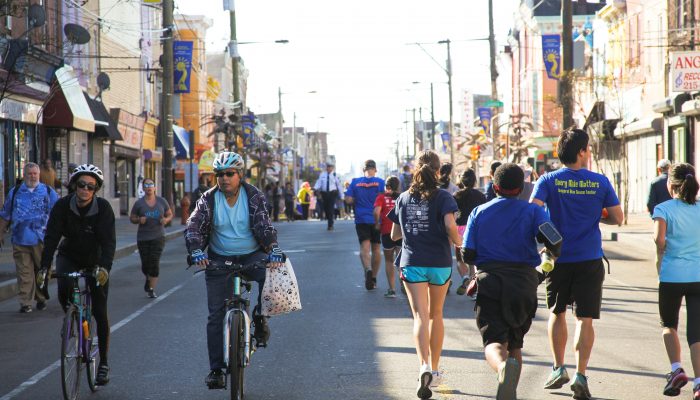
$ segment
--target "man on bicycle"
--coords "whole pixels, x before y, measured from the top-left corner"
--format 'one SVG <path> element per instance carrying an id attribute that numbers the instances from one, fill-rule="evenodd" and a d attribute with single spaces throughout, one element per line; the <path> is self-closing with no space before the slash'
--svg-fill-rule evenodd
<path id="1" fill-rule="evenodd" d="M 109 381 L 108 353 L 110 330 L 107 309 L 108 285 L 108 273 L 112 265 L 116 248 L 115 215 L 108 200 L 94 196 L 103 184 L 103 173 L 97 166 L 84 164 L 77 167 L 69 179 L 69 186 L 72 193 L 58 200 L 51 211 L 48 222 L 41 262 L 41 268 L 37 275 L 39 286 L 44 286 L 46 273 L 50 267 L 57 247 L 59 252 L 56 258 L 56 272 L 60 274 L 75 272 L 86 267 L 95 267 L 95 278 L 87 278 L 92 298 L 92 310 L 96 321 L 100 360 L 96 380 L 97 385 L 106 385 Z M 58 299 L 63 308 L 67 311 L 73 287 L 70 281 L 63 279 L 58 279 Z"/>
<path id="2" fill-rule="evenodd" d="M 244 161 L 239 154 L 232 152 L 221 152 L 214 160 L 213 167 L 216 177 L 216 185 L 201 196 L 187 222 L 185 233 L 186 244 L 192 262 L 203 268 L 209 264 L 209 260 L 229 261 L 239 264 L 247 265 L 262 261 L 269 261 L 271 267 L 278 267 L 284 262 L 285 258 L 277 243 L 277 231 L 272 225 L 267 209 L 264 193 L 244 181 Z M 207 270 L 205 274 L 209 315 L 207 325 L 207 343 L 210 366 L 211 370 L 205 381 L 210 389 L 225 389 L 223 350 L 223 320 L 225 313 L 225 299 L 230 297 L 232 290 L 232 282 L 227 271 Z M 244 279 L 258 281 L 258 303 L 253 312 L 254 336 L 257 346 L 264 347 L 270 335 L 266 320 L 260 313 L 260 295 L 265 279 L 265 269 L 253 268 L 243 272 Z"/>

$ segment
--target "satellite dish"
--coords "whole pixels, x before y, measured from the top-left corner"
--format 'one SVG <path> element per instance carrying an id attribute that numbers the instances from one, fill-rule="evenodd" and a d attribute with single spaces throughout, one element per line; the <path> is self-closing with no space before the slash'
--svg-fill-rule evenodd
<path id="1" fill-rule="evenodd" d="M 46 20 L 45 12 L 43 7 L 37 4 L 32 4 L 28 10 L 28 15 L 29 25 L 34 28 L 39 27 L 44 25 Z"/>
<path id="2" fill-rule="evenodd" d="M 101 91 L 107 90 L 110 86 L 110 79 L 108 75 L 104 72 L 100 72 L 98 75 L 96 80 L 97 84 Z"/>
<path id="3" fill-rule="evenodd" d="M 91 37 L 88 31 L 83 27 L 77 24 L 69 23 L 64 25 L 64 33 L 70 43 L 81 45 L 90 42 Z"/>

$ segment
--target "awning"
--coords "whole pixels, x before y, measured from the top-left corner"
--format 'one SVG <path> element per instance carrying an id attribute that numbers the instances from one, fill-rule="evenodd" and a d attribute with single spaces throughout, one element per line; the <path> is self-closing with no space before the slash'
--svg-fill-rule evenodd
<path id="1" fill-rule="evenodd" d="M 138 149 L 134 149 L 129 147 L 121 146 L 115 144 L 111 146 L 111 154 L 117 157 L 124 158 L 137 159 L 141 159 L 142 153 Z"/>
<path id="2" fill-rule="evenodd" d="M 116 123 L 111 117 L 103 103 L 95 99 L 90 98 L 87 93 L 83 92 L 85 98 L 95 120 L 95 137 L 100 137 L 107 138 L 110 140 L 123 140 L 122 136 L 117 128 Z"/>
<path id="3" fill-rule="evenodd" d="M 592 123 L 588 128 L 588 132 L 593 136 L 594 140 L 601 140 L 610 139 L 614 137 L 614 132 L 619 121 L 619 119 L 610 119 L 608 120 L 604 120 Z"/>
<path id="4" fill-rule="evenodd" d="M 176 151 L 176 159 L 188 159 L 190 154 L 189 143 L 189 133 L 183 128 L 179 126 L 173 124 L 173 138 L 174 144 Z"/>
<path id="5" fill-rule="evenodd" d="M 52 94 L 44 105 L 44 110 L 42 116 L 42 124 L 47 127 L 59 127 L 80 130 L 88 132 L 95 132 L 95 122 L 82 90 L 71 66 L 65 66 L 55 71 L 57 80 L 52 87 Z"/>
<path id="6" fill-rule="evenodd" d="M 681 107 L 681 113 L 682 115 L 691 116 L 695 116 L 700 115 L 700 100 L 690 100 L 685 102 L 684 102 Z"/>
<path id="7" fill-rule="evenodd" d="M 605 119 L 605 104 L 602 100 L 597 102 L 595 102 L 591 110 L 586 119 L 583 129 L 585 132 L 591 124 L 601 121 Z"/>
<path id="8" fill-rule="evenodd" d="M 682 104 L 691 99 L 690 95 L 686 92 L 683 92 L 667 97 L 663 100 L 652 105 L 652 110 L 658 113 L 675 113 L 677 114 L 682 112 Z"/>
<path id="9" fill-rule="evenodd" d="M 632 136 L 636 136 L 651 133 L 661 133 L 663 128 L 663 118 L 659 117 L 655 118 L 651 117 L 635 121 L 625 125 L 622 130 L 620 126 L 614 130 L 614 135 L 618 138 L 622 136 L 623 129 L 627 137 Z"/>

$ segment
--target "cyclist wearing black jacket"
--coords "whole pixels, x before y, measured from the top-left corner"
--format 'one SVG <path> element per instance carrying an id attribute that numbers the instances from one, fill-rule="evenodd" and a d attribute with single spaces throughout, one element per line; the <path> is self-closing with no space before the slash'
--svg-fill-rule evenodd
<path id="1" fill-rule="evenodd" d="M 50 266 L 57 248 L 56 267 L 57 274 L 75 272 L 82 268 L 94 266 L 98 269 L 96 275 L 100 281 L 99 286 L 95 278 L 86 278 L 91 292 L 93 314 L 96 320 L 99 345 L 100 361 L 98 368 L 96 382 L 100 386 L 109 382 L 108 352 L 110 330 L 107 309 L 108 284 L 107 278 L 113 262 L 116 244 L 115 221 L 114 213 L 109 202 L 94 195 L 103 184 L 103 175 L 101 169 L 89 164 L 84 164 L 77 167 L 70 179 L 69 184 L 74 193 L 58 200 L 50 213 L 45 238 L 41 264 L 42 271 L 37 275 L 44 277 Z M 73 286 L 68 280 L 58 279 L 58 296 L 60 304 L 67 309 Z"/>

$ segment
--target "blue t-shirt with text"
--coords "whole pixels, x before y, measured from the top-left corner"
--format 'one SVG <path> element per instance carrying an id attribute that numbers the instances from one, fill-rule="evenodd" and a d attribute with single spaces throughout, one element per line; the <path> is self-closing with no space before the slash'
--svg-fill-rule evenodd
<path id="1" fill-rule="evenodd" d="M 359 177 L 352 180 L 346 192 L 346 196 L 350 196 L 354 199 L 355 211 L 355 224 L 375 224 L 373 213 L 375 200 L 378 194 L 385 192 L 385 184 L 384 180 L 378 177 Z"/>
<path id="2" fill-rule="evenodd" d="M 476 251 L 475 265 L 480 266 L 492 263 L 503 263 L 524 264 L 534 267 L 540 264 L 540 258 L 536 241 L 539 226 L 550 220 L 543 208 L 533 204 L 514 198 L 498 197 L 475 208 L 470 214 L 464 235 L 463 246 Z"/>
<path id="3" fill-rule="evenodd" d="M 612 186 L 605 176 L 585 169 L 573 170 L 565 167 L 540 177 L 536 184 L 530 199 L 537 199 L 545 203 L 551 219 L 563 237 L 561 255 L 556 262 L 575 262 L 599 259 L 603 256 L 601 237 L 599 225 L 603 208 L 615 206 L 620 204 Z"/>
<path id="4" fill-rule="evenodd" d="M 663 219 L 666 223 L 666 247 L 662 259 L 659 277 L 660 282 L 682 283 L 695 282 L 700 282 L 700 266 L 698 262 L 700 258 L 700 211 L 700 204 L 691 205 L 678 199 L 672 199 L 656 205 L 653 212 L 653 219 Z"/>
<path id="5" fill-rule="evenodd" d="M 401 267 L 409 266 L 432 267 L 452 267 L 452 249 L 444 222 L 444 216 L 449 213 L 454 213 L 458 211 L 458 207 L 454 197 L 445 190 L 439 189 L 429 200 L 425 200 L 416 195 L 412 195 L 407 191 L 402 193 L 397 199 L 394 207 L 387 216 L 393 223 L 400 224 L 403 236 L 400 263 Z"/>

